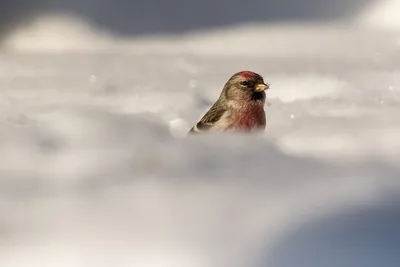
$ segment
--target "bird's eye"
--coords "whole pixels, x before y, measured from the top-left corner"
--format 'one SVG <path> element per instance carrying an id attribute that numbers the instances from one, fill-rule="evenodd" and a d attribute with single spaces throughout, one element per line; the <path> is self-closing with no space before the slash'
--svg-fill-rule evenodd
<path id="1" fill-rule="evenodd" d="M 249 84 L 247 81 L 243 81 L 242 83 L 241 81 L 241 85 L 246 86 L 250 85 Z"/>

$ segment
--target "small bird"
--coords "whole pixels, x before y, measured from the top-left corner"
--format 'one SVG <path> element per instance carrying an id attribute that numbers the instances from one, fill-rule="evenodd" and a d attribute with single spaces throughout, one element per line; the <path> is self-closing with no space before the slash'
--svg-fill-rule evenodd
<path id="1" fill-rule="evenodd" d="M 265 91 L 270 85 L 264 82 L 263 78 L 259 74 L 249 71 L 242 71 L 235 74 L 228 80 L 223 89 L 218 100 L 214 104 L 198 123 L 190 129 L 189 134 L 196 133 L 210 133 L 230 131 L 235 132 L 241 132 L 264 131 L 266 126 L 266 118 L 264 109 L 265 99 L 266 98 Z"/>

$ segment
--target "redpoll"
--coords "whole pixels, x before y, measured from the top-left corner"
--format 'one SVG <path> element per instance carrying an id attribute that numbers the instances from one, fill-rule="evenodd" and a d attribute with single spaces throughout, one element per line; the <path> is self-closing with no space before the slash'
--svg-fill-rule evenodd
<path id="1" fill-rule="evenodd" d="M 236 132 L 265 131 L 266 121 L 264 108 L 265 100 L 265 90 L 269 89 L 269 85 L 265 83 L 262 77 L 258 74 L 248 71 L 242 71 L 232 76 L 225 85 L 221 93 L 219 98 L 210 109 L 196 125 L 192 127 L 189 133 L 205 133 L 231 131 Z"/>

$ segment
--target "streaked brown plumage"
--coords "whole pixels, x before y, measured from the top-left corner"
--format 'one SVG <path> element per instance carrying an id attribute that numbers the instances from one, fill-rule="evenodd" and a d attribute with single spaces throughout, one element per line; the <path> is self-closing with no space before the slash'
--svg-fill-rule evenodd
<path id="1" fill-rule="evenodd" d="M 189 133 L 206 133 L 232 131 L 237 132 L 245 132 L 265 130 L 266 120 L 264 108 L 265 100 L 265 94 L 264 90 L 268 89 L 269 85 L 264 83 L 263 79 L 259 74 L 248 71 L 243 71 L 235 74 L 231 77 L 225 85 L 221 93 L 219 98 L 210 109 L 197 124 L 190 129 Z"/>

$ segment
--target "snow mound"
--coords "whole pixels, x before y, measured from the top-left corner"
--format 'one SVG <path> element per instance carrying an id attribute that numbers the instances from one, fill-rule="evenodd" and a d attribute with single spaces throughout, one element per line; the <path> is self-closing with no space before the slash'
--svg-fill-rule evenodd
<path id="1" fill-rule="evenodd" d="M 381 0 L 379 1 L 373 1 L 373 3 L 362 12 L 360 14 L 357 19 L 360 24 L 376 28 L 383 29 L 400 29 L 400 18 L 399 14 L 400 6 L 400 0 Z"/>
<path id="2" fill-rule="evenodd" d="M 11 243 L 1 239 L 0 264 L 7 266 L 24 266 L 29 262 L 30 266 L 97 266 L 100 260 L 103 266 L 127 265 L 144 266 L 258 266 L 266 253 L 285 236 L 288 230 L 333 213 L 349 212 L 350 208 L 368 207 L 387 201 L 388 192 L 399 192 L 400 186 L 397 180 L 400 172 L 379 161 L 367 161 L 354 165 L 326 163 L 307 157 L 294 157 L 283 153 L 260 136 L 230 135 L 176 139 L 170 135 L 167 125 L 160 121 L 150 121 L 147 116 L 114 114 L 76 109 L 42 119 L 38 127 L 18 127 L 7 125 L 1 128 L 0 151 L 1 197 L 9 204 L 21 201 L 25 205 L 5 205 L 0 220 L 10 235 Z"/>
<path id="3" fill-rule="evenodd" d="M 44 15 L 40 16 L 27 25 L 23 25 L 12 32 L 3 45 L 7 49 L 29 52 L 47 51 L 48 52 L 83 51 L 95 51 L 99 49 L 111 49 L 113 44 L 113 39 L 112 35 L 101 31 L 80 18 L 69 15 L 57 14 L 53 15 Z"/>

